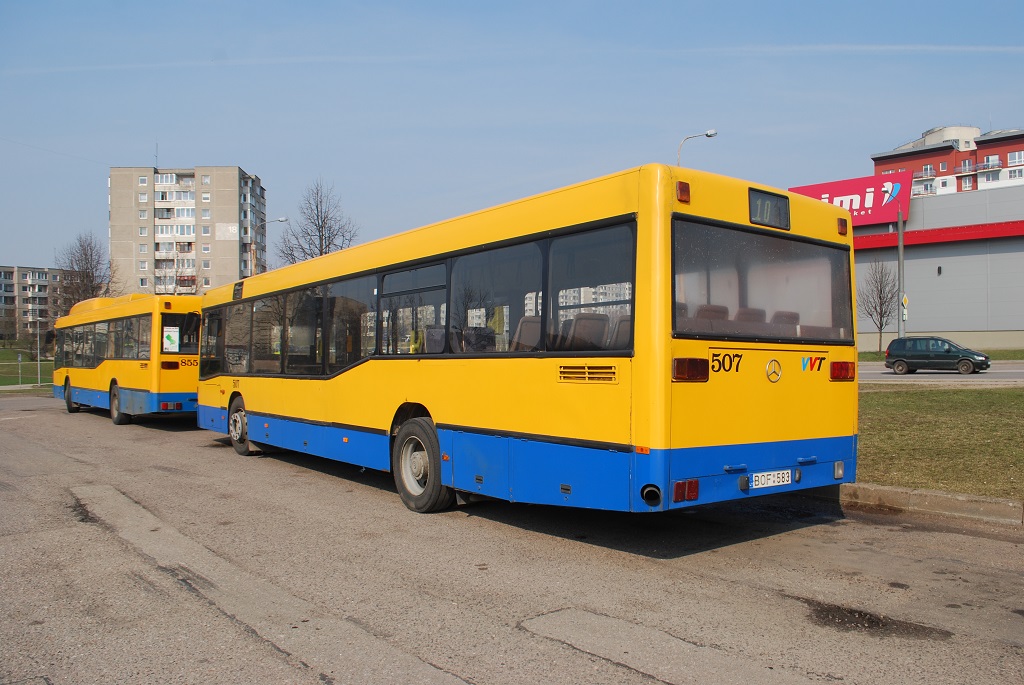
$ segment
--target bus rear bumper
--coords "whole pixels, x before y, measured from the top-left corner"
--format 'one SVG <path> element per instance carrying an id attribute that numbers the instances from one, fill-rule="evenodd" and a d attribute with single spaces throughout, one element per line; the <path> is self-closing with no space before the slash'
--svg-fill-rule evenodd
<path id="1" fill-rule="evenodd" d="M 852 482 L 856 479 L 857 435 L 839 437 L 752 444 L 670 450 L 660 455 L 653 449 L 651 456 L 655 463 L 661 456 L 667 460 L 669 477 L 660 507 L 639 507 L 634 510 L 658 511 L 719 502 L 742 500 L 763 495 L 791 492 Z M 638 463 L 637 475 L 642 481 L 642 465 Z M 688 499 L 688 493 L 694 493 L 693 499 Z"/>

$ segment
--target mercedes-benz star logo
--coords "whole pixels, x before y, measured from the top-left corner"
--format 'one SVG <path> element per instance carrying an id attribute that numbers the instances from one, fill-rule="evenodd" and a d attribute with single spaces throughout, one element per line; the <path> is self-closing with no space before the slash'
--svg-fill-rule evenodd
<path id="1" fill-rule="evenodd" d="M 776 383 L 781 379 L 782 373 L 782 368 L 780 362 L 775 359 L 771 359 L 766 366 L 766 376 L 771 383 Z"/>

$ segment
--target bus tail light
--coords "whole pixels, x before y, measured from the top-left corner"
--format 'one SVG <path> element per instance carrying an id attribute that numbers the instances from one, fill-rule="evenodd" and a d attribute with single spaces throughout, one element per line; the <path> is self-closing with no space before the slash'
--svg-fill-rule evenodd
<path id="1" fill-rule="evenodd" d="M 161 402 L 160 407 L 161 410 L 182 410 L 182 402 Z"/>
<path id="2" fill-rule="evenodd" d="M 672 377 L 674 381 L 685 382 L 706 382 L 709 378 L 709 362 L 707 358 L 674 358 L 673 363 Z"/>
<path id="3" fill-rule="evenodd" d="M 847 361 L 835 361 L 830 363 L 830 379 L 833 381 L 853 381 L 856 377 L 856 363 Z"/>
<path id="4" fill-rule="evenodd" d="M 175 361 L 161 361 L 161 369 L 166 370 L 177 370 L 179 367 L 179 362 Z"/>
<path id="5" fill-rule="evenodd" d="M 846 218 L 838 218 L 838 234 L 842 236 L 847 235 L 848 231 L 848 222 Z"/>
<path id="6" fill-rule="evenodd" d="M 673 502 L 694 501 L 698 499 L 699 493 L 699 480 L 695 479 L 689 479 L 682 481 L 676 481 L 673 486 Z"/>

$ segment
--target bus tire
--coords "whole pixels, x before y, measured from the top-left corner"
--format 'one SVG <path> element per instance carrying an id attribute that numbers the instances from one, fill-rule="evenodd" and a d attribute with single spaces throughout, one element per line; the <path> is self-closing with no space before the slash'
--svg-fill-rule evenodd
<path id="1" fill-rule="evenodd" d="M 112 383 L 109 396 L 110 414 L 112 422 L 116 425 L 125 425 L 131 422 L 133 415 L 121 412 L 120 393 L 117 383 Z"/>
<path id="2" fill-rule="evenodd" d="M 80 409 L 80 405 L 72 401 L 72 391 L 69 378 L 64 381 L 64 397 L 67 413 L 77 413 Z"/>
<path id="3" fill-rule="evenodd" d="M 232 445 L 238 454 L 244 456 L 252 455 L 255 451 L 248 439 L 247 415 L 245 409 L 244 401 L 241 396 L 236 396 L 230 404 L 228 422 L 229 434 Z"/>
<path id="4" fill-rule="evenodd" d="M 408 420 L 400 426 L 393 445 L 392 470 L 398 492 L 404 504 L 411 510 L 418 513 L 434 512 L 450 508 L 455 500 L 454 490 L 441 483 L 441 456 L 436 430 L 432 421 L 428 418 L 419 417 Z"/>

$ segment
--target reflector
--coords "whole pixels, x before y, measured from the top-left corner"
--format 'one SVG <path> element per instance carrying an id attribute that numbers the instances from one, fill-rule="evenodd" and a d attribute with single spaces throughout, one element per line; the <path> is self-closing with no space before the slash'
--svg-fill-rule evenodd
<path id="1" fill-rule="evenodd" d="M 709 378 L 709 362 L 707 358 L 675 358 L 673 361 L 673 380 L 685 382 L 706 382 Z"/>

